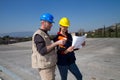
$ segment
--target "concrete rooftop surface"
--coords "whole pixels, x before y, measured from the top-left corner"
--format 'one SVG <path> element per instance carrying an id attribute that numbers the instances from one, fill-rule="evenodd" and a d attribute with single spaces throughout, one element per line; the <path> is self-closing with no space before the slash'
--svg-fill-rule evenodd
<path id="1" fill-rule="evenodd" d="M 86 46 L 77 51 L 75 51 L 76 55 L 76 63 L 78 66 L 83 76 L 83 80 L 120 80 L 120 38 L 87 38 L 86 42 Z M 31 47 L 31 41 L 27 41 L 29 42 L 24 42 L 12 44 L 6 45 L 0 45 L 0 80 L 41 80 L 38 73 L 37 69 L 35 69 L 31 68 L 31 56 L 32 52 Z M 68 80 L 76 80 L 74 76 L 69 72 L 68 76 Z M 61 80 L 60 77 L 60 75 L 58 70 L 56 67 L 56 80 Z"/>

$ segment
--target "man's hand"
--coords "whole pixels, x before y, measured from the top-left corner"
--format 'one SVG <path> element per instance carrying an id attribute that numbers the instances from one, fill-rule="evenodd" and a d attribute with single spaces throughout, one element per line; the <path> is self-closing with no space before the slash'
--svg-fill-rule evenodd
<path id="1" fill-rule="evenodd" d="M 61 39 L 63 40 L 59 40 L 54 43 L 57 45 L 64 45 L 66 43 L 66 39 Z"/>
<path id="2" fill-rule="evenodd" d="M 64 38 L 63 40 L 59 40 L 54 43 L 52 43 L 52 44 L 47 46 L 47 52 L 49 52 L 55 47 L 58 45 L 63 45 L 67 42 L 66 41 Z"/>

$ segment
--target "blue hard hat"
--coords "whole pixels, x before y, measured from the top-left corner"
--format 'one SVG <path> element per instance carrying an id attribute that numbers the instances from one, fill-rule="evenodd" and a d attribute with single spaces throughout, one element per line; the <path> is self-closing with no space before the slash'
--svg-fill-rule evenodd
<path id="1" fill-rule="evenodd" d="M 45 13 L 40 16 L 40 20 L 49 21 L 47 22 L 54 23 L 53 19 L 55 18 L 50 14 L 48 13 Z"/>

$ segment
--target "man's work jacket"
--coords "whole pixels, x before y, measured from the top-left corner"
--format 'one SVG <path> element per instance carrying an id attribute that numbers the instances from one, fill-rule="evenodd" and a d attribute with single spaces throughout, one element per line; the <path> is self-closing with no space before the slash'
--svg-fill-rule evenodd
<path id="1" fill-rule="evenodd" d="M 38 30 L 33 34 L 32 41 L 32 57 L 31 55 L 32 59 L 32 68 L 41 68 L 42 69 L 51 67 L 56 65 L 57 59 L 57 55 L 54 47 L 54 49 L 53 49 L 48 53 L 44 55 L 41 55 L 37 50 L 36 43 L 35 45 L 34 38 L 37 33 L 39 35 L 44 39 L 46 46 L 50 45 L 52 43 L 48 35 L 43 31 L 39 29 L 40 30 Z"/>

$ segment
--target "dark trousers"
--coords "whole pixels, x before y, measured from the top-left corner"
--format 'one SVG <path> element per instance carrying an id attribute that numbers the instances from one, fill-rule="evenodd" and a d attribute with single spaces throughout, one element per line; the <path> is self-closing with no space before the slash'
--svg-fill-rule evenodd
<path id="1" fill-rule="evenodd" d="M 82 80 L 82 75 L 80 71 L 75 63 L 72 64 L 68 66 L 64 66 L 58 65 L 58 68 L 61 76 L 61 80 L 67 80 L 68 70 L 75 76 L 77 80 Z"/>

